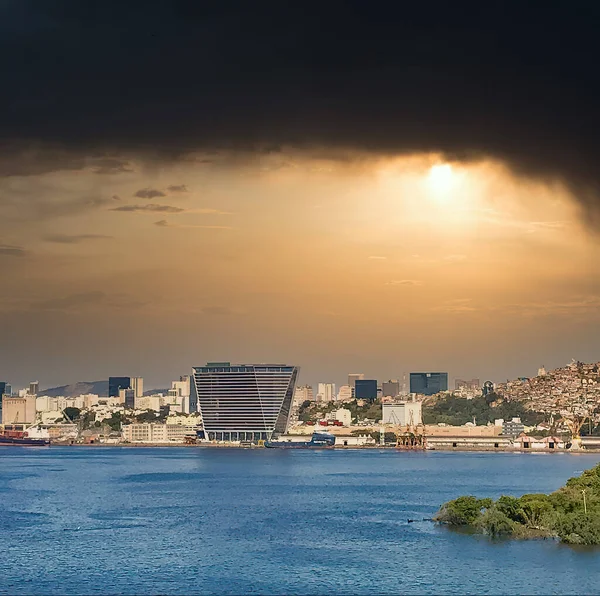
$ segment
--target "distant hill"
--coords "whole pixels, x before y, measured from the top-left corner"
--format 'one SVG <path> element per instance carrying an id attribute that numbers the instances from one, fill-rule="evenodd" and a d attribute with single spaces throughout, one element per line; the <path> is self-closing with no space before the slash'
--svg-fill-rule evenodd
<path id="1" fill-rule="evenodd" d="M 61 386 L 40 390 L 39 395 L 54 397 L 60 396 L 69 397 L 76 397 L 83 394 L 96 394 L 102 397 L 108 396 L 108 380 L 100 380 L 102 381 L 82 382 L 77 382 L 73 384 Z M 167 393 L 168 389 L 152 389 L 144 392 L 144 395 L 150 395 L 158 393 Z"/>
<path id="2" fill-rule="evenodd" d="M 60 386 L 42 390 L 40 390 L 39 395 L 42 395 L 54 397 L 60 396 L 69 397 L 76 397 L 83 394 L 93 393 L 103 397 L 108 396 L 108 380 L 100 380 L 102 381 L 82 382 L 77 382 L 73 384 Z"/>

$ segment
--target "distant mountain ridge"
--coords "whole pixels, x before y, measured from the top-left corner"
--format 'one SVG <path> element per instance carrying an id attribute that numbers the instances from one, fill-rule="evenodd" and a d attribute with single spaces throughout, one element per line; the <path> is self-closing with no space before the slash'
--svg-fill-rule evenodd
<path id="1" fill-rule="evenodd" d="M 84 381 L 66 385 L 40 390 L 39 395 L 54 397 L 62 396 L 65 397 L 78 397 L 79 395 L 91 393 L 103 397 L 108 397 L 108 380 L 102 380 L 98 381 Z M 158 393 L 168 393 L 168 388 L 163 389 L 152 389 L 144 392 L 144 395 L 150 395 Z"/>
<path id="2" fill-rule="evenodd" d="M 76 397 L 83 394 L 96 394 L 102 397 L 108 396 L 108 380 L 100 380 L 102 381 L 81 382 L 77 382 L 73 384 L 66 385 L 40 390 L 39 395 L 54 397 L 62 396 L 67 397 Z"/>

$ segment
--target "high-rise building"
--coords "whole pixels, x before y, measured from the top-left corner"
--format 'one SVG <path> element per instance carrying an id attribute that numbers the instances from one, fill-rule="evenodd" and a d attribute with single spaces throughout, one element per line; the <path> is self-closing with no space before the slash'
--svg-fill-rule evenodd
<path id="1" fill-rule="evenodd" d="M 29 383 L 29 395 L 37 395 L 39 392 L 39 381 L 34 381 Z"/>
<path id="2" fill-rule="evenodd" d="M 294 396 L 294 400 L 295 405 L 299 406 L 306 401 L 314 401 L 314 394 L 312 386 L 308 385 L 303 386 L 299 386 L 295 388 Z"/>
<path id="3" fill-rule="evenodd" d="M 354 392 L 356 399 L 364 399 L 375 400 L 377 397 L 378 388 L 377 385 L 377 380 L 367 379 L 357 379 L 355 382 L 355 390 Z"/>
<path id="4" fill-rule="evenodd" d="M 175 393 L 176 396 L 181 398 L 181 408 L 182 412 L 186 413 L 190 413 L 190 375 L 180 376 L 180 381 L 172 381 L 172 389 Z"/>
<path id="5" fill-rule="evenodd" d="M 349 385 L 352 390 L 354 390 L 356 380 L 363 380 L 366 376 L 362 373 L 353 373 L 348 375 L 348 387 Z"/>
<path id="6" fill-rule="evenodd" d="M 342 385 L 339 389 L 337 397 L 337 401 L 343 402 L 351 400 L 353 391 L 351 387 L 348 385 Z"/>
<path id="7" fill-rule="evenodd" d="M 119 397 L 119 391 L 122 389 L 131 389 L 131 377 L 109 377 L 109 382 L 108 397 Z"/>
<path id="8" fill-rule="evenodd" d="M 391 380 L 382 383 L 382 397 L 397 397 L 400 393 L 400 382 L 397 380 Z"/>
<path id="9" fill-rule="evenodd" d="M 208 363 L 204 366 L 192 368 L 191 393 L 197 401 L 198 408 L 203 420 L 205 437 L 210 440 L 237 441 L 249 441 L 268 440 L 275 434 L 284 434 L 287 429 L 298 370 L 295 366 L 276 364 L 247 364 L 233 365 L 228 362 Z"/>
<path id="10" fill-rule="evenodd" d="M 6 391 L 7 386 L 11 387 L 10 386 L 8 383 L 4 382 L 0 382 L 0 400 L 3 395 L 8 394 L 7 389 Z"/>
<path id="11" fill-rule="evenodd" d="M 448 390 L 448 373 L 444 372 L 420 372 L 418 373 L 410 373 L 410 392 L 425 395 L 433 395 L 440 392 Z"/>
<path id="12" fill-rule="evenodd" d="M 127 388 L 128 389 L 119 389 L 119 396 L 121 401 L 125 406 L 127 408 L 134 409 L 136 406 L 136 397 L 141 398 L 143 396 L 136 396 L 135 390 Z"/>
<path id="13" fill-rule="evenodd" d="M 335 384 L 331 383 L 319 383 L 318 386 L 317 396 L 316 400 L 319 402 L 330 402 L 335 400 L 337 396 L 335 389 Z"/>
<path id="14" fill-rule="evenodd" d="M 144 392 L 143 389 L 143 377 L 130 377 L 130 387 L 134 392 L 135 397 L 143 397 Z"/>

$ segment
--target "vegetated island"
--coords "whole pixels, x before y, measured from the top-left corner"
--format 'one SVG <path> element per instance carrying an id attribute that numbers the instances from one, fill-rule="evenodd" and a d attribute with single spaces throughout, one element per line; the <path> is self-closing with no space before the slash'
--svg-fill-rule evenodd
<path id="1" fill-rule="evenodd" d="M 576 477 L 570 478 L 563 487 L 550 494 L 527 494 L 520 497 L 502 496 L 494 502 L 491 498 L 479 499 L 473 496 L 463 496 L 443 504 L 433 520 L 451 526 L 468 528 L 474 531 L 494 538 L 505 537 L 520 539 L 555 538 L 566 544 L 587 545 L 600 545 L 600 464 Z"/>

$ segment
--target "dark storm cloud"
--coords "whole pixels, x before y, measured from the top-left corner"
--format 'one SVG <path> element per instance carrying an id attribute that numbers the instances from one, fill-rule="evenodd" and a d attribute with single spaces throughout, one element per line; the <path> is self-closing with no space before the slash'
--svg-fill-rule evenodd
<path id="1" fill-rule="evenodd" d="M 120 207 L 112 208 L 111 211 L 124 212 L 152 212 L 175 213 L 179 213 L 184 211 L 184 209 L 172 206 L 152 204 L 146 205 L 125 205 Z"/>
<path id="2" fill-rule="evenodd" d="M 87 240 L 106 239 L 111 239 L 113 236 L 94 234 L 81 234 L 77 235 L 59 234 L 49 234 L 44 236 L 44 239 L 46 242 L 62 244 L 77 244 L 83 242 Z"/>
<path id="3" fill-rule="evenodd" d="M 155 189 L 145 188 L 147 189 L 141 189 L 135 192 L 134 196 L 141 198 L 145 198 L 150 199 L 158 197 L 165 197 L 166 195 L 165 193 L 159 190 Z"/>
<path id="4" fill-rule="evenodd" d="M 23 257 L 27 255 L 27 251 L 23 248 L 18 246 L 2 245 L 0 243 L 0 257 L 4 256 L 13 257 Z"/>
<path id="5" fill-rule="evenodd" d="M 600 13 L 599 3 L 403 3 L 385 4 L 334 1 L 318 5 L 299 3 L 199 3 L 168 1 L 97 2 L 9 0 L 3 4 L 0 54 L 3 67 L 3 88 L 11 91 L 0 96 L 0 134 L 4 140 L 40 141 L 87 151 L 101 147 L 160 150 L 173 157 L 194 149 L 277 147 L 286 144 L 350 148 L 386 153 L 438 151 L 457 159 L 499 158 L 521 174 L 566 181 L 585 207 L 596 205 L 599 183 L 600 129 L 597 24 Z"/>

